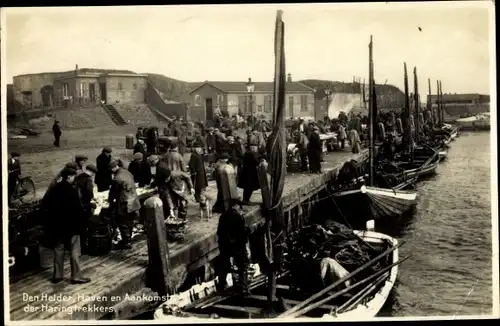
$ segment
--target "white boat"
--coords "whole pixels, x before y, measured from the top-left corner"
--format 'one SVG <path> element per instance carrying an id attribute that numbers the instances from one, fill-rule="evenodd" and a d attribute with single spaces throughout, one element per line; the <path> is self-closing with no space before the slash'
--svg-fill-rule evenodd
<path id="1" fill-rule="evenodd" d="M 483 113 L 475 116 L 464 118 L 463 118 L 456 120 L 456 124 L 460 126 L 461 129 L 476 130 L 489 130 L 490 128 L 490 113 Z"/>
<path id="2" fill-rule="evenodd" d="M 232 298 L 231 296 L 218 296 L 215 287 L 217 279 L 194 286 L 188 290 L 172 296 L 155 310 L 154 319 L 166 323 L 174 323 L 199 322 L 210 318 L 230 320 L 236 318 L 221 318 L 213 314 L 204 314 L 202 310 L 212 307 L 237 313 L 246 314 L 252 318 L 258 318 L 267 299 L 265 295 L 251 295 L 241 298 L 238 305 L 225 304 L 225 301 Z M 302 319 L 328 321 L 351 320 L 363 320 L 376 317 L 386 301 L 396 281 L 398 274 L 399 251 L 397 247 L 390 254 L 386 263 L 389 269 L 381 274 L 377 281 L 366 284 L 352 297 L 345 298 L 342 304 L 335 306 L 338 310 L 328 302 L 316 308 L 316 312 L 325 311 L 317 317 L 297 317 L 292 320 L 298 320 Z M 389 247 L 394 247 L 398 245 L 398 241 L 394 238 L 385 234 L 369 231 L 360 231 L 354 230 L 355 234 L 372 246 L 385 244 Z M 266 288 L 266 276 L 256 270 L 249 287 L 253 292 L 260 287 Z M 281 277 L 279 275 L 277 287 L 286 304 L 293 306 L 303 301 L 287 299 L 286 295 L 289 291 L 289 286 L 285 284 L 280 284 Z M 227 275 L 228 286 L 233 284 L 231 275 Z M 304 299 L 310 297 L 306 295 Z M 260 303 L 256 308 L 256 303 Z"/>

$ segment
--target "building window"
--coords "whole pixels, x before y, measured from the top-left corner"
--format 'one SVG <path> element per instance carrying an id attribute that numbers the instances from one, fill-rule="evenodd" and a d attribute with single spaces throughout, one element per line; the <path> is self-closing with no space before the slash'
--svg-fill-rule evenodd
<path id="1" fill-rule="evenodd" d="M 201 96 L 197 94 L 196 94 L 194 99 L 195 101 L 195 106 L 199 106 L 203 105 L 201 103 Z"/>
<path id="2" fill-rule="evenodd" d="M 294 97 L 293 96 L 289 96 L 289 110 L 290 116 L 293 116 L 294 99 Z"/>
<path id="3" fill-rule="evenodd" d="M 273 101 L 274 96 L 272 95 L 267 95 L 269 96 L 265 96 L 264 108 L 264 112 L 269 113 L 273 112 L 272 111 L 273 105 L 274 99 Z"/>
<path id="4" fill-rule="evenodd" d="M 308 96 L 306 95 L 301 95 L 300 100 L 301 98 L 301 111 L 308 111 L 307 100 Z"/>
<path id="5" fill-rule="evenodd" d="M 137 84 L 133 84 L 133 89 L 136 90 L 137 90 Z"/>
<path id="6" fill-rule="evenodd" d="M 69 95 L 69 87 L 68 83 L 63 83 L 62 86 L 62 93 L 63 97 L 68 97 Z"/>
<path id="7" fill-rule="evenodd" d="M 122 88 L 122 83 L 119 82 L 118 85 L 118 90 L 120 90 L 121 92 Z"/>
<path id="8" fill-rule="evenodd" d="M 79 93 L 79 97 L 84 97 L 84 84 L 82 83 L 80 83 Z"/>
<path id="9" fill-rule="evenodd" d="M 224 95 L 222 94 L 217 94 L 216 105 L 220 107 L 223 106 L 224 100 Z"/>

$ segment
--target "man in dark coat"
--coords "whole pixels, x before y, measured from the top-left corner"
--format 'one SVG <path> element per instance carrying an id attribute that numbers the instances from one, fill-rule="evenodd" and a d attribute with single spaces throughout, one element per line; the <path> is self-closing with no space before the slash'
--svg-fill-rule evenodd
<path id="1" fill-rule="evenodd" d="M 179 170 L 183 172 L 187 172 L 186 165 L 185 167 L 184 157 L 179 153 L 178 142 L 177 140 L 173 139 L 170 144 L 170 149 L 165 155 L 164 153 L 163 159 L 167 164 L 167 165 L 170 171 L 175 171 Z"/>
<path id="2" fill-rule="evenodd" d="M 62 134 L 62 132 L 58 120 L 55 120 L 52 129 L 54 136 L 55 140 L 53 144 L 56 147 L 60 147 L 60 138 Z"/>
<path id="3" fill-rule="evenodd" d="M 77 187 L 73 184 L 76 176 L 76 170 L 68 168 L 64 168 L 61 174 L 62 181 L 56 184 L 49 195 L 48 202 L 49 213 L 46 220 L 45 229 L 47 238 L 51 241 L 54 249 L 54 272 L 52 282 L 57 283 L 62 282 L 64 275 L 64 261 L 65 249 L 70 249 L 71 281 L 72 284 L 79 284 L 91 282 L 89 278 L 81 277 L 81 270 L 79 261 L 80 245 L 80 235 L 82 231 L 84 223 L 84 212 Z"/>
<path id="4" fill-rule="evenodd" d="M 219 154 L 223 152 L 224 152 L 226 141 L 223 133 L 218 130 L 220 129 L 216 129 L 214 130 L 215 140 L 215 152 Z"/>
<path id="5" fill-rule="evenodd" d="M 140 153 L 142 154 L 145 159 L 147 157 L 146 146 L 145 142 L 141 139 L 140 138 L 134 146 L 133 150 L 133 154 Z"/>
<path id="6" fill-rule="evenodd" d="M 241 171 L 241 170 L 243 155 L 242 145 L 235 141 L 234 137 L 232 136 L 228 136 L 227 139 L 226 152 L 230 153 L 231 159 L 230 157 L 229 163 L 232 164 L 235 170 L 238 179 Z"/>
<path id="7" fill-rule="evenodd" d="M 154 174 L 154 179 L 152 183 L 151 182 L 151 187 L 156 187 L 158 191 L 159 197 L 162 201 L 163 204 L 164 218 L 168 218 L 171 214 L 170 209 L 168 205 L 168 200 L 167 195 L 168 188 L 167 181 L 169 180 L 171 172 L 166 162 L 161 160 L 157 155 L 151 155 L 148 160 L 150 165 L 157 171 Z"/>
<path id="8" fill-rule="evenodd" d="M 246 152 L 243 157 L 242 168 L 238 182 L 238 187 L 243 189 L 243 204 L 250 204 L 250 199 L 254 191 L 260 189 L 259 181 L 257 177 L 257 168 L 259 164 L 258 153 L 258 145 L 254 143 L 251 143 L 248 150 Z"/>
<path id="9" fill-rule="evenodd" d="M 95 208 L 95 204 L 91 201 L 94 197 L 94 183 L 93 179 L 98 170 L 96 166 L 92 164 L 88 164 L 83 172 L 77 175 L 75 179 L 75 183 L 79 191 L 80 199 L 83 209 L 83 226 L 81 235 L 81 247 L 83 252 L 86 250 L 87 232 L 88 223 L 92 215 L 92 209 Z"/>
<path id="10" fill-rule="evenodd" d="M 144 187 L 151 183 L 152 176 L 150 166 L 144 158 L 142 153 L 139 152 L 134 154 L 133 161 L 129 164 L 128 168 L 129 172 L 133 175 L 135 183 L 138 183 L 139 187 Z"/>
<path id="11" fill-rule="evenodd" d="M 214 133 L 214 129 L 211 127 L 207 129 L 209 130 L 208 131 L 206 135 L 207 151 L 210 154 L 214 153 L 216 148 L 216 138 Z"/>
<path id="12" fill-rule="evenodd" d="M 208 182 L 206 174 L 206 171 L 202 154 L 203 152 L 204 144 L 199 141 L 195 140 L 193 144 L 193 151 L 191 154 L 190 159 L 188 164 L 194 189 L 195 189 L 195 199 L 200 205 L 200 211 L 202 212 L 206 211 L 206 189 L 208 186 Z"/>
<path id="13" fill-rule="evenodd" d="M 218 159 L 214 173 L 217 189 L 217 193 L 216 202 L 214 203 L 212 211 L 218 213 L 227 212 L 232 206 L 230 199 L 238 198 L 238 192 L 237 187 L 236 174 L 232 165 L 228 163 L 230 156 L 228 153 L 219 154 Z"/>
<path id="14" fill-rule="evenodd" d="M 8 201 L 10 202 L 11 199 L 17 185 L 17 183 L 21 174 L 20 154 L 16 152 L 12 152 L 8 164 Z"/>
<path id="15" fill-rule="evenodd" d="M 219 249 L 220 253 L 216 260 L 215 273 L 218 278 L 218 282 L 216 285 L 218 291 L 224 291 L 227 286 L 226 278 L 228 273 L 232 271 L 230 259 L 232 257 L 238 270 L 238 281 L 234 286 L 237 292 L 244 295 L 250 294 L 248 287 L 248 275 L 249 259 L 246 246 L 248 241 L 248 232 L 240 205 L 237 200 L 232 199 L 231 208 L 220 216 L 217 231 Z"/>
<path id="16" fill-rule="evenodd" d="M 98 188 L 98 192 L 102 192 L 108 190 L 109 190 L 111 184 L 112 178 L 112 174 L 109 169 L 109 165 L 111 161 L 111 156 L 112 150 L 108 147 L 103 149 L 101 154 L 97 157 L 96 162 L 97 167 L 98 171 L 95 177 L 95 182 Z"/>
<path id="17" fill-rule="evenodd" d="M 319 127 L 314 127 L 312 132 L 309 137 L 308 154 L 310 173 L 321 173 L 321 162 L 322 144 L 320 138 L 319 131 Z"/>
<path id="18" fill-rule="evenodd" d="M 131 235 L 134 222 L 141 207 L 137 194 L 134 179 L 131 173 L 127 170 L 119 166 L 118 161 L 112 160 L 109 165 L 109 168 L 114 175 L 109 192 L 108 200 L 111 211 L 115 217 L 116 224 L 121 234 L 122 239 L 117 246 L 117 249 L 131 249 Z"/>

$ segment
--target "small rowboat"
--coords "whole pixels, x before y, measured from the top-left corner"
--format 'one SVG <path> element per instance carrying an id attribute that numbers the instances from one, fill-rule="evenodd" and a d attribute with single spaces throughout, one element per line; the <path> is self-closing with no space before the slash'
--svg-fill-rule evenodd
<path id="1" fill-rule="evenodd" d="M 174 323 L 199 322 L 203 319 L 231 319 L 266 318 L 262 313 L 267 304 L 267 291 L 266 276 L 256 271 L 253 277 L 250 287 L 252 294 L 246 296 L 218 295 L 215 285 L 218 279 L 197 285 L 186 291 L 172 296 L 157 309 L 154 314 L 154 319 L 166 323 Z M 296 320 L 305 319 L 327 321 L 350 320 L 362 320 L 376 317 L 386 301 L 394 285 L 398 275 L 399 253 L 397 246 L 386 258 L 381 260 L 381 268 L 377 274 L 370 275 L 372 282 L 368 283 L 368 279 L 364 280 L 359 289 L 353 292 L 353 296 L 339 296 L 293 319 Z M 285 304 L 292 307 L 299 304 L 311 296 L 310 294 L 291 290 L 288 277 L 289 273 L 285 271 L 277 275 L 277 296 L 281 298 Z M 353 232 L 367 243 L 384 251 L 389 248 L 399 245 L 397 240 L 385 234 L 369 231 L 358 231 Z M 232 276 L 228 275 L 228 285 L 232 284 Z"/>

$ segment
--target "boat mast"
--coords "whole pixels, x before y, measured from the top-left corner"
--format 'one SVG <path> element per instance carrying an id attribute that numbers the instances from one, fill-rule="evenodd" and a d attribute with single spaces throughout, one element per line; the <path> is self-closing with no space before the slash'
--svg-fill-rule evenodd
<path id="1" fill-rule="evenodd" d="M 411 152 L 412 146 L 411 128 L 410 113 L 410 107 L 409 92 L 408 79 L 406 61 L 404 64 L 404 78 L 405 100 L 405 104 L 404 117 L 403 121 L 406 121 L 406 125 L 404 129 L 405 135 L 404 137 L 407 143 L 408 143 L 408 147 Z"/>
<path id="2" fill-rule="evenodd" d="M 417 69 L 415 66 L 413 71 L 414 75 L 414 101 L 415 115 L 414 119 L 415 123 L 415 138 L 417 143 L 419 143 L 420 137 L 419 138 L 420 122 L 419 124 L 420 106 L 419 99 L 418 84 Z"/>
<path id="3" fill-rule="evenodd" d="M 370 36 L 369 51 L 369 100 L 368 104 L 369 124 L 369 186 L 373 186 L 374 170 L 374 125 L 376 122 L 376 117 L 374 117 L 373 112 L 374 91 L 373 68 L 373 41 L 372 36 Z"/>
<path id="4" fill-rule="evenodd" d="M 428 79 L 428 95 L 429 95 L 427 103 L 427 110 L 429 111 L 432 123 L 434 123 L 434 116 L 432 106 L 432 101 L 431 99 L 432 95 L 431 90 L 431 82 L 429 77 Z"/>
<path id="5" fill-rule="evenodd" d="M 272 305 L 276 300 L 276 283 L 277 271 L 281 264 L 280 259 L 283 246 L 285 239 L 284 229 L 282 197 L 286 172 L 286 140 L 284 124 L 285 88 L 286 77 L 285 64 L 284 41 L 284 23 L 282 20 L 283 11 L 278 9 L 276 18 L 275 37 L 275 66 L 274 89 L 273 124 L 273 129 L 272 133 L 268 139 L 269 159 L 269 171 L 272 171 L 270 189 L 270 207 L 266 215 L 266 235 L 268 246 L 268 252 L 267 253 L 270 263 L 267 273 L 268 279 L 268 300 L 271 309 Z M 273 233 L 277 236 L 273 241 L 272 237 Z"/>
<path id="6" fill-rule="evenodd" d="M 438 126 L 441 126 L 441 112 L 440 95 L 440 81 L 438 80 L 436 81 L 437 87 L 437 91 L 436 95 L 437 101 L 436 99 L 437 107 L 437 122 Z"/>
<path id="7" fill-rule="evenodd" d="M 442 88 L 442 83 L 440 80 L 439 84 L 440 102 L 440 106 L 441 122 L 441 126 L 444 126 L 444 106 Z"/>

